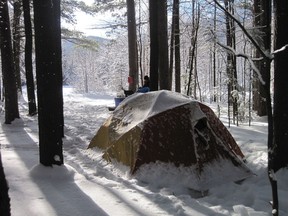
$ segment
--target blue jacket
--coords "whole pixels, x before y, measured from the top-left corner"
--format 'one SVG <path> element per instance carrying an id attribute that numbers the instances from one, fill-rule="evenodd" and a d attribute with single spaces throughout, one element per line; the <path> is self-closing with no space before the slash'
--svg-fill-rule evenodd
<path id="1" fill-rule="evenodd" d="M 150 88 L 148 87 L 142 87 L 138 89 L 137 92 L 144 93 L 151 91 L 150 90 Z"/>

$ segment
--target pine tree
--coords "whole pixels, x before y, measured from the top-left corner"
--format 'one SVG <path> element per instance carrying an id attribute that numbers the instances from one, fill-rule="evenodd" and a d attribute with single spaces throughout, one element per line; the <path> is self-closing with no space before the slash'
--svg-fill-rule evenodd
<path id="1" fill-rule="evenodd" d="M 60 16 L 60 1 L 56 0 L 41 0 L 43 1 L 34 0 L 34 18 L 35 34 L 36 68 L 37 87 L 38 109 L 39 138 L 40 156 L 40 161 L 43 165 L 50 166 L 54 164 L 60 165 L 63 164 L 63 146 L 62 138 L 64 134 L 63 129 L 64 124 L 63 113 L 62 72 L 61 41 Z"/>

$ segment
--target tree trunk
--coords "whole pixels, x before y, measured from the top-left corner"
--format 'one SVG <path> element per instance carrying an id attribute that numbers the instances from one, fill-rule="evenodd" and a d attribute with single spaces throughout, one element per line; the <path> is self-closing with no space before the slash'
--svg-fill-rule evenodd
<path id="1" fill-rule="evenodd" d="M 288 48 L 282 51 L 275 55 L 274 70 L 275 73 L 274 78 L 274 123 L 275 151 L 275 155 L 277 155 L 273 168 L 275 172 L 281 168 L 288 166 L 288 146 L 287 142 L 288 138 L 288 99 L 286 95 L 288 91 L 288 87 L 287 83 L 288 77 L 287 69 L 288 65 L 287 59 L 288 59 Z M 275 50 L 282 48 L 288 44 L 288 30 L 287 26 L 288 20 L 288 1 L 274 0 L 275 13 L 276 17 L 275 18 Z"/>
<path id="2" fill-rule="evenodd" d="M 175 91 L 177 92 L 181 92 L 181 67 L 180 48 L 180 34 L 179 13 L 179 4 L 180 4 L 179 0 L 174 0 L 173 4 L 174 8 L 174 17 L 173 15 L 174 21 L 174 35 L 175 41 L 174 39 L 175 47 Z"/>
<path id="3" fill-rule="evenodd" d="M 0 38 L 1 36 L 0 42 L 1 52 L 2 70 L 4 90 L 5 106 L 5 124 L 10 124 L 15 118 L 19 118 L 18 101 L 18 97 L 16 83 L 16 79 L 13 64 L 13 56 L 11 36 L 10 22 L 8 9 L 8 5 L 7 0 L 1 0 L 0 3 L 1 4 L 0 11 Z"/>
<path id="4" fill-rule="evenodd" d="M 198 34 L 200 18 L 200 13 L 198 12 L 197 11 L 195 0 L 193 0 L 192 10 L 193 16 L 192 26 L 191 43 L 189 51 L 189 71 L 188 78 L 187 91 L 187 95 L 192 95 L 194 92 L 194 97 L 196 98 L 196 88 L 192 85 L 195 84 L 196 86 L 196 69 L 194 68 L 196 59 L 196 54 Z M 192 89 L 195 90 L 195 91 L 192 91 Z M 193 73 L 194 71 L 194 75 L 193 77 Z"/>
<path id="5" fill-rule="evenodd" d="M 138 43 L 139 61 L 138 59 L 139 65 L 139 72 L 137 73 L 140 73 L 138 77 L 140 76 L 141 78 L 141 86 L 142 86 L 144 82 L 143 81 L 144 74 L 145 68 L 145 47 L 143 47 L 142 38 L 142 34 L 141 27 L 142 29 L 141 22 L 142 22 L 141 19 L 142 14 L 141 1 L 139 1 L 139 7 L 138 5 L 139 11 L 139 18 L 138 23 L 139 21 L 138 30 L 139 39 L 137 45 Z"/>
<path id="6" fill-rule="evenodd" d="M 88 74 L 87 69 L 88 71 L 87 63 L 88 65 L 87 59 L 84 59 L 85 62 L 84 63 L 83 78 L 84 79 L 83 82 L 84 80 L 83 86 L 84 84 L 83 88 L 84 86 L 84 93 L 87 94 L 88 94 L 89 90 L 88 85 Z"/>
<path id="7" fill-rule="evenodd" d="M 228 86 L 227 84 L 228 92 L 228 102 L 229 110 L 231 105 L 233 109 L 233 123 L 237 122 L 237 126 L 238 124 L 238 106 L 237 101 L 238 103 L 237 97 L 233 96 L 233 91 L 237 91 L 237 85 L 238 87 L 237 81 L 236 56 L 232 53 L 228 52 L 227 55 L 227 61 L 226 68 L 228 80 Z M 226 16 L 226 38 L 227 46 L 232 48 L 236 51 L 235 26 L 234 21 L 230 18 L 228 14 Z M 232 14 L 234 14 L 234 0 L 226 0 L 224 1 L 225 7 L 225 9 Z"/>
<path id="8" fill-rule="evenodd" d="M 181 85 L 180 80 L 181 75 L 180 54 L 180 40 L 179 19 L 179 0 L 173 0 L 172 22 L 171 26 L 170 51 L 169 73 L 170 80 L 169 81 L 169 89 L 172 89 L 173 72 L 174 60 L 175 58 L 175 71 L 174 75 L 175 85 L 175 91 L 177 92 L 181 92 Z"/>
<path id="9" fill-rule="evenodd" d="M 35 33 L 36 67 L 37 87 L 38 109 L 39 138 L 40 156 L 40 163 L 46 166 L 51 166 L 55 164 L 59 165 L 63 164 L 63 155 L 62 142 L 64 121 L 63 116 L 62 69 L 61 44 L 60 12 L 60 0 L 34 0 L 34 19 Z"/>
<path id="10" fill-rule="evenodd" d="M 22 14 L 21 7 L 21 1 L 19 0 L 15 0 L 13 5 L 14 9 L 13 24 L 13 49 L 14 63 L 14 67 L 16 79 L 16 83 L 18 91 L 21 92 L 22 92 L 21 80 L 20 65 L 20 49 L 21 37 L 20 24 L 21 12 Z"/>
<path id="11" fill-rule="evenodd" d="M 33 72 L 32 55 L 33 40 L 32 35 L 31 15 L 30 14 L 30 0 L 22 0 L 24 16 L 25 34 L 25 67 L 26 83 L 27 87 L 28 105 L 29 110 L 28 111 L 29 115 L 35 115 L 37 112 L 35 96 L 35 89 Z"/>
<path id="12" fill-rule="evenodd" d="M 256 32 L 257 37 L 256 38 L 258 43 L 262 49 L 270 53 L 271 49 L 271 29 L 270 25 L 271 21 L 271 1 L 269 0 L 264 1 L 258 0 L 254 0 L 254 24 L 258 32 Z M 266 110 L 267 105 L 266 104 L 267 102 L 265 98 L 266 97 L 265 92 L 265 88 L 258 78 L 256 73 L 254 76 L 253 89 L 253 108 L 259 116 L 263 116 L 267 115 L 267 108 Z M 265 58 L 262 60 L 255 63 L 262 76 L 265 74 L 270 73 L 270 62 Z M 255 57 L 258 58 L 262 57 L 262 56 L 259 50 L 255 50 Z"/>
<path id="13" fill-rule="evenodd" d="M 135 10 L 135 5 L 134 0 L 126 0 L 127 8 L 127 13 L 128 33 L 128 41 L 129 53 L 128 51 L 129 59 L 129 76 L 132 77 L 133 82 L 129 84 L 129 90 L 136 91 L 136 90 L 138 83 L 138 78 L 139 74 L 138 69 L 138 64 L 137 45 L 137 38 L 136 29 Z"/>
<path id="14" fill-rule="evenodd" d="M 169 81 L 169 87 L 171 90 L 172 86 L 172 78 L 173 74 L 174 58 L 175 38 L 174 33 L 175 35 L 175 8 L 174 1 L 176 0 L 173 0 L 173 4 L 172 17 L 171 32 L 170 39 L 170 53 L 169 71 L 168 69 L 169 76 L 171 79 Z"/>
<path id="15" fill-rule="evenodd" d="M 287 61 L 288 57 L 288 52 L 287 48 L 275 54 L 274 63 L 274 105 L 273 110 L 274 118 L 269 118 L 269 122 L 268 145 L 268 174 L 271 185 L 272 191 L 273 202 L 272 203 L 272 216 L 278 216 L 279 214 L 277 180 L 274 175 L 278 170 L 282 168 L 287 167 L 288 163 L 288 157 L 287 159 L 288 149 L 287 140 L 288 136 L 287 132 L 288 128 L 288 99 L 286 95 L 288 88 L 287 82 L 288 76 L 286 69 L 288 65 Z M 281 49 L 288 44 L 288 31 L 287 27 L 288 17 L 288 2 L 280 0 L 274 0 L 273 4 L 275 13 L 274 45 L 274 49 L 277 50 Z M 272 110 L 267 113 L 272 113 Z M 265 5 L 268 7 L 269 5 Z"/>
<path id="16" fill-rule="evenodd" d="M 158 8 L 157 4 L 158 5 L 157 1 L 153 0 L 149 0 L 149 14 L 150 34 L 150 88 L 153 92 L 154 91 L 158 90 L 158 78 L 159 80 L 158 71 L 158 61 L 159 57 L 158 40 Z"/>
<path id="17" fill-rule="evenodd" d="M 10 210 L 10 200 L 8 192 L 8 185 L 5 176 L 4 169 L 2 163 L 1 154 L 1 150 L 0 152 L 0 215 L 3 216 L 9 216 L 11 215 Z"/>
<path id="18" fill-rule="evenodd" d="M 167 0 L 157 0 L 158 6 L 158 12 L 160 16 L 158 16 L 158 34 L 159 54 L 159 79 L 160 89 L 166 89 L 170 90 L 169 85 L 169 81 L 170 79 L 168 70 L 169 66 L 168 49 L 168 45 L 167 24 Z"/>
<path id="19" fill-rule="evenodd" d="M 216 40 L 214 40 L 213 45 L 213 65 L 212 69 L 213 71 L 213 102 L 217 102 L 217 93 L 216 88 L 217 84 L 216 69 L 216 44 L 217 46 Z M 214 11 L 214 18 L 213 31 L 216 33 L 217 28 L 216 17 L 217 8 L 215 4 Z"/>

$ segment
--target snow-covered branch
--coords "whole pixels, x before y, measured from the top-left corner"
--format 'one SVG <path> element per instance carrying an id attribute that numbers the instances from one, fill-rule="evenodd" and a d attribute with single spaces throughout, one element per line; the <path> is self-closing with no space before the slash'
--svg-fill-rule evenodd
<path id="1" fill-rule="evenodd" d="M 264 58 L 269 59 L 271 62 L 272 58 L 272 57 L 270 53 L 267 53 L 264 51 L 262 49 L 256 41 L 249 33 L 239 20 L 232 14 L 227 10 L 216 0 L 214 0 L 215 4 L 229 16 L 233 21 L 237 23 L 240 28 L 248 38 L 255 47 L 261 54 L 263 57 Z"/>
<path id="2" fill-rule="evenodd" d="M 274 49 L 273 55 L 277 54 L 281 52 L 282 52 L 288 48 L 288 44 L 285 45 L 279 49 L 275 50 Z"/>
<path id="3" fill-rule="evenodd" d="M 216 38 L 215 36 L 214 38 L 217 44 L 226 50 L 230 52 L 237 57 L 242 57 L 248 60 L 252 68 L 257 74 L 260 81 L 263 85 L 265 85 L 265 81 L 263 79 L 261 74 L 259 70 L 255 64 L 254 61 L 258 61 L 263 59 L 264 58 L 259 58 L 255 59 L 251 58 L 252 57 L 244 53 L 237 53 L 236 50 L 229 46 L 223 44 L 219 42 Z"/>

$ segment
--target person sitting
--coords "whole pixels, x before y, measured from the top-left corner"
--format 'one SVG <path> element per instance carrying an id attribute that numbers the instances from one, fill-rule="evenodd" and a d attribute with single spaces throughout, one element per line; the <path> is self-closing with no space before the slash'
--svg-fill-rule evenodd
<path id="1" fill-rule="evenodd" d="M 130 95 L 134 94 L 134 91 L 130 90 L 127 90 L 123 89 L 125 96 L 126 97 L 130 96 Z"/>
<path id="2" fill-rule="evenodd" d="M 148 75 L 144 76 L 144 85 L 137 90 L 137 92 L 141 93 L 145 93 L 150 91 L 150 85 L 149 87 L 150 83 L 150 80 L 148 76 L 146 76 Z"/>

